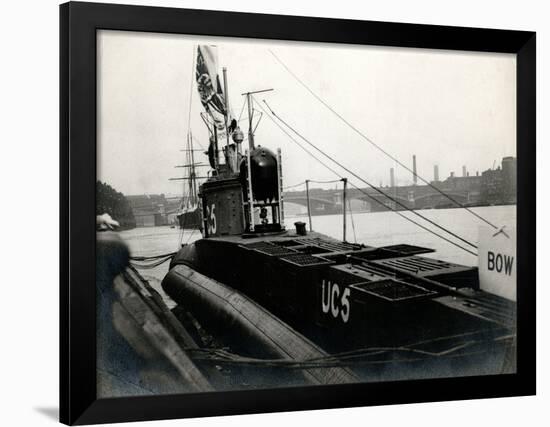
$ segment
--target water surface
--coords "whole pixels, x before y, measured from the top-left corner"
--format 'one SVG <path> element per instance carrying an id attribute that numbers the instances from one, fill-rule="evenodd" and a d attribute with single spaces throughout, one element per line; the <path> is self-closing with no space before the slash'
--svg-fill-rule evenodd
<path id="1" fill-rule="evenodd" d="M 352 213 L 347 215 L 347 241 L 362 243 L 371 246 L 382 246 L 406 243 L 435 249 L 436 252 L 427 256 L 465 265 L 477 266 L 477 257 L 472 255 L 411 223 L 393 212 L 379 212 L 375 213 Z M 167 226 L 138 228 L 121 232 L 121 237 L 128 243 L 132 255 L 147 256 L 162 254 L 177 251 L 181 244 L 188 243 L 201 238 L 199 230 L 181 230 Z M 488 226 L 464 209 L 430 209 L 417 212 L 474 244 L 478 244 L 478 231 L 480 226 Z M 516 221 L 516 205 L 471 208 L 475 212 L 498 226 L 515 227 Z M 343 236 L 343 215 L 312 216 L 313 230 L 341 240 Z M 151 270 L 140 270 L 141 275 L 148 280 L 153 287 L 159 291 L 171 309 L 175 304 L 162 290 L 160 284 L 168 269 L 168 262 Z M 294 226 L 294 222 L 299 221 L 309 222 L 306 216 L 288 217 L 284 220 L 288 229 Z M 419 222 L 423 221 L 411 212 L 402 212 L 402 214 Z M 442 235 L 445 233 L 430 224 L 422 222 L 426 227 Z M 459 245 L 472 249 L 463 242 L 458 241 Z M 456 241 L 452 236 L 445 236 Z"/>

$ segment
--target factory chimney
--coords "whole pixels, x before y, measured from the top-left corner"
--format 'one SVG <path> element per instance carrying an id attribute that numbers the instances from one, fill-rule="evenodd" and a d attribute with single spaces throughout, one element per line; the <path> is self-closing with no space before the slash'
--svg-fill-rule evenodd
<path id="1" fill-rule="evenodd" d="M 462 170 L 462 176 L 465 177 L 467 176 L 467 170 L 465 165 L 463 165 Z"/>
<path id="2" fill-rule="evenodd" d="M 438 165 L 434 165 L 434 180 L 435 182 L 439 182 L 439 170 Z"/>
<path id="3" fill-rule="evenodd" d="M 413 155 L 413 183 L 416 187 L 417 183 L 417 170 L 416 159 L 416 155 Z"/>
<path id="4" fill-rule="evenodd" d="M 390 186 L 391 188 L 395 187 L 395 181 L 394 172 L 394 168 L 390 168 Z"/>

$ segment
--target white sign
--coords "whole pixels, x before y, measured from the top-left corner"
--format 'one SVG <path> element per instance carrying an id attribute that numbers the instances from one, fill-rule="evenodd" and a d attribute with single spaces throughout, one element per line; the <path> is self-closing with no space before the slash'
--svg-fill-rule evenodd
<path id="1" fill-rule="evenodd" d="M 478 263 L 480 286 L 483 291 L 498 295 L 516 302 L 516 278 L 517 264 L 516 241 L 516 232 L 515 228 L 504 227 L 498 230 L 487 227 L 479 227 Z"/>

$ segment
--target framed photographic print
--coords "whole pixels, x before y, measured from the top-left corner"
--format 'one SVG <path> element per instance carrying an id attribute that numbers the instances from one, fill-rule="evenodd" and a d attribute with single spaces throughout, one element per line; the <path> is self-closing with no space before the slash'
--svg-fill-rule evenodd
<path id="1" fill-rule="evenodd" d="M 70 2 L 60 6 L 61 264 L 61 422 L 80 424 L 524 395 L 535 394 L 535 33 L 527 32 Z"/>

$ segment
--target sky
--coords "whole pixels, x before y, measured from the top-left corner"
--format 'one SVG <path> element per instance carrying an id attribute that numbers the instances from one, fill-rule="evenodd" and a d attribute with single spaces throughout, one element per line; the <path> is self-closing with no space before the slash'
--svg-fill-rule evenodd
<path id="1" fill-rule="evenodd" d="M 381 153 L 351 129 L 304 89 L 274 57 L 270 50 L 295 74 L 345 119 L 387 152 L 412 168 L 412 155 L 416 154 L 418 174 L 429 180 L 433 180 L 433 166 L 438 164 L 440 180 L 446 178 L 452 170 L 460 177 L 464 164 L 471 175 L 499 165 L 503 156 L 516 156 L 516 57 L 511 54 L 504 54 L 401 48 L 208 37 L 100 30 L 98 34 L 97 170 L 99 179 L 125 194 L 182 194 L 182 183 L 168 178 L 182 176 L 181 171 L 173 166 L 183 163 L 187 131 L 191 129 L 197 143 L 207 146 L 208 133 L 199 115 L 202 109 L 194 81 L 193 63 L 197 43 L 218 46 L 219 66 L 227 68 L 230 103 L 235 114 L 239 115 L 244 104 L 243 92 L 272 88 L 274 91 L 256 96 L 260 103 L 264 98 L 277 114 L 323 151 L 374 185 L 389 185 L 390 168 L 394 167 L 397 185 L 412 184 L 412 174 Z M 268 117 L 262 117 L 255 134 L 255 144 L 282 150 L 284 185 L 290 186 L 307 180 L 332 180 L 335 175 L 309 156 L 283 133 Z M 246 135 L 248 129 L 245 109 L 240 124 Z M 200 153 L 195 160 L 207 162 L 207 158 Z M 255 123 L 261 114 L 255 112 Z"/>

